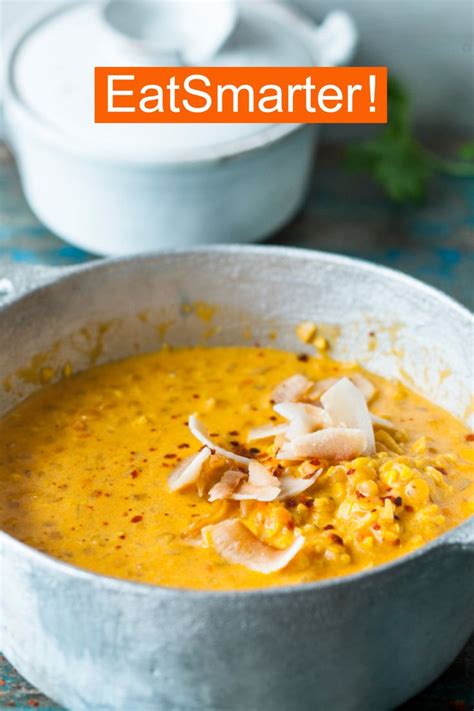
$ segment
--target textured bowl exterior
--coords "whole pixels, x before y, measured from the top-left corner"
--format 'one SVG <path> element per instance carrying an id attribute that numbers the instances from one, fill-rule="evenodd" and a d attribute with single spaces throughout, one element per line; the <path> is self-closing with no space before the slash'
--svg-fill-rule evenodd
<path id="1" fill-rule="evenodd" d="M 395 562 L 352 576 L 297 587 L 232 593 L 212 593 L 160 588 L 95 575 L 59 562 L 0 533 L 2 580 L 0 588 L 1 645 L 8 658 L 27 679 L 70 709 L 208 711 L 333 709 L 343 711 L 393 708 L 434 679 L 454 658 L 474 628 L 474 528 L 472 519 L 419 550 Z M 244 343 L 248 330 L 263 344 L 275 329 L 277 347 L 300 349 L 293 332 L 296 323 L 306 318 L 342 326 L 335 355 L 353 354 L 379 373 L 416 379 L 420 390 L 461 417 L 467 409 L 465 392 L 472 382 L 472 319 L 467 311 L 435 290 L 394 272 L 342 257 L 292 249 L 231 247 L 172 253 L 89 265 L 63 273 L 37 271 L 29 276 L 3 270 L 1 276 L 14 286 L 0 311 L 0 380 L 11 374 L 30 357 L 59 341 L 49 359 L 59 365 L 66 358 L 79 368 L 87 366 L 83 351 L 75 351 L 70 335 L 104 322 L 113 324 L 105 338 L 99 362 L 157 347 L 156 329 L 136 316 L 148 307 L 165 321 L 173 321 L 166 338 L 177 345 L 202 341 L 204 324 L 181 306 L 202 300 L 216 306 L 214 343 Z M 13 389 L 0 395 L 3 411 L 35 387 L 14 382 Z M 367 331 L 376 327 L 381 336 L 376 353 L 366 348 Z"/>

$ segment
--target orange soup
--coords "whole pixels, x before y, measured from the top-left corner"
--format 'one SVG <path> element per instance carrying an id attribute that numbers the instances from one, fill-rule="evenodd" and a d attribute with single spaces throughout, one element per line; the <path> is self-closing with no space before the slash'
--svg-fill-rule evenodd
<path id="1" fill-rule="evenodd" d="M 256 347 L 198 348 L 168 349 L 93 368 L 38 391 L 0 420 L 0 526 L 14 537 L 61 560 L 101 574 L 159 585 L 217 590 L 251 588 L 308 582 L 360 571 L 401 556 L 463 521 L 473 512 L 473 438 L 457 419 L 400 384 L 330 359 Z"/>

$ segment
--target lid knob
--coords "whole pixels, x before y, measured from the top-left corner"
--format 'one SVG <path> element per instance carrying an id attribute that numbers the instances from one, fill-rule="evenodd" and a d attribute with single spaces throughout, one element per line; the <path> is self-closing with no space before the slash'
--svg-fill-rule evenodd
<path id="1" fill-rule="evenodd" d="M 208 60 L 216 54 L 231 34 L 235 26 L 237 18 L 237 9 L 235 0 L 109 0 L 102 6 L 102 18 L 108 28 L 113 34 L 115 41 L 121 43 L 123 51 L 137 62 L 149 65 L 156 64 L 160 65 L 199 64 Z"/>

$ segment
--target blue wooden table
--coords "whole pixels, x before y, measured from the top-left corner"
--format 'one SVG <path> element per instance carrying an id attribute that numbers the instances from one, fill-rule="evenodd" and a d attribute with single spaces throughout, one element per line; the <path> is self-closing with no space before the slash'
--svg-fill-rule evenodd
<path id="1" fill-rule="evenodd" d="M 341 167 L 340 148 L 326 146 L 317 162 L 306 205 L 294 221 L 268 241 L 274 244 L 290 244 L 342 253 L 366 259 L 401 270 L 440 288 L 470 308 L 474 307 L 474 180 L 440 178 L 433 183 L 426 203 L 420 207 L 398 207 L 390 205 L 370 181 L 347 174 Z M 22 193 L 12 157 L 0 142 L 0 259 L 29 263 L 72 264 L 90 260 L 92 256 L 61 241 L 39 222 L 28 208 Z M 448 671 L 426 690 L 403 706 L 403 711 L 471 711 L 474 707 L 474 637 Z M 0 708 L 30 709 L 34 708 L 55 709 L 59 707 L 28 685 L 0 654 Z"/>

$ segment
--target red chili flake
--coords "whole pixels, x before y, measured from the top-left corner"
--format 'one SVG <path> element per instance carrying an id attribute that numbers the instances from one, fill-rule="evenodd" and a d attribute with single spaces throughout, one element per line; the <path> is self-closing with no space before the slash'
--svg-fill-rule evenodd
<path id="1" fill-rule="evenodd" d="M 133 480 L 139 476 L 139 474 L 138 470 L 133 470 L 130 474 Z"/>
<path id="2" fill-rule="evenodd" d="M 117 545 L 116 544 L 115 549 L 120 549 L 123 547 L 121 545 Z"/>
<path id="3" fill-rule="evenodd" d="M 397 496 L 397 497 L 392 498 L 393 503 L 397 506 L 402 506 L 403 501 L 401 496 Z"/>
<path id="4" fill-rule="evenodd" d="M 230 443 L 231 445 L 235 447 L 239 447 L 240 445 L 239 441 L 235 440 L 231 440 Z"/>
<path id="5" fill-rule="evenodd" d="M 408 513 L 412 513 L 414 512 L 414 508 L 413 507 L 409 505 L 405 505 L 405 511 L 410 512 Z"/>
<path id="6" fill-rule="evenodd" d="M 103 524 L 101 525 L 108 526 L 109 524 L 109 522 L 105 521 L 101 523 Z"/>
<path id="7" fill-rule="evenodd" d="M 374 523 L 372 527 L 375 530 L 380 530 L 381 528 L 380 524 L 376 523 Z"/>
<path id="8" fill-rule="evenodd" d="M 231 436 L 239 436 L 239 431 L 235 430 L 233 430 L 228 433 Z"/>
<path id="9" fill-rule="evenodd" d="M 297 360 L 301 362 L 308 362 L 309 358 L 308 354 L 303 353 L 298 355 L 297 356 Z"/>
<path id="10" fill-rule="evenodd" d="M 474 433 L 470 433 L 465 436 L 465 440 L 469 442 L 474 442 Z"/>
<path id="11" fill-rule="evenodd" d="M 175 453 L 169 453 L 165 455 L 165 459 L 173 459 L 177 457 L 177 454 Z"/>
<path id="12" fill-rule="evenodd" d="M 324 530 L 329 530 L 334 529 L 334 526 L 331 524 L 326 524 L 328 525 L 324 526 Z"/>
<path id="13" fill-rule="evenodd" d="M 375 336 L 375 332 L 373 331 L 369 331 L 368 335 L 371 337 L 374 337 Z"/>
<path id="14" fill-rule="evenodd" d="M 269 419 L 272 421 L 277 421 L 278 418 L 277 417 L 272 415 Z"/>
<path id="15" fill-rule="evenodd" d="M 154 447 L 152 447 L 148 449 L 150 450 L 148 451 L 152 452 L 156 451 L 156 448 Z"/>
<path id="16" fill-rule="evenodd" d="M 142 521 L 143 520 L 143 516 L 141 515 L 135 515 L 131 520 L 132 523 L 137 523 Z"/>
<path id="17" fill-rule="evenodd" d="M 313 507 L 314 499 L 307 497 L 309 498 L 305 498 L 302 502 L 307 508 L 311 508 Z"/>
<path id="18" fill-rule="evenodd" d="M 210 437 L 216 438 L 214 437 L 219 437 L 219 433 L 212 432 L 214 433 L 210 433 Z"/>
<path id="19" fill-rule="evenodd" d="M 39 703 L 37 700 L 33 699 L 29 699 L 27 702 L 28 705 L 32 707 L 39 707 Z"/>
<path id="20" fill-rule="evenodd" d="M 352 469 L 349 469 L 346 473 L 348 476 L 353 474 L 354 472 L 355 474 L 355 469 L 351 468 Z"/>
<path id="21" fill-rule="evenodd" d="M 333 533 L 330 533 L 329 536 L 330 539 L 335 543 L 339 545 L 344 545 L 343 539 L 337 534 Z"/>
<path id="22" fill-rule="evenodd" d="M 103 491 L 101 490 L 94 490 L 92 493 L 93 496 L 97 498 L 99 498 L 101 495 L 102 497 Z"/>
<path id="23" fill-rule="evenodd" d="M 401 544 L 400 538 L 399 540 L 398 538 L 394 540 L 393 543 L 394 546 L 400 546 Z"/>
<path id="24" fill-rule="evenodd" d="M 294 530 L 295 526 L 295 523 L 293 521 L 289 521 L 287 525 L 287 528 L 290 530 Z"/>
<path id="25" fill-rule="evenodd" d="M 442 467 L 435 467 L 435 469 L 436 469 L 445 476 L 448 476 L 448 474 L 446 470 Z"/>
<path id="26" fill-rule="evenodd" d="M 254 454 L 259 454 L 261 450 L 255 447 L 251 447 L 250 450 L 251 453 Z"/>
<path id="27" fill-rule="evenodd" d="M 126 538 L 126 535 L 124 534 L 122 534 L 118 537 L 123 540 Z"/>
<path id="28" fill-rule="evenodd" d="M 194 394 L 192 395 L 193 399 L 199 399 L 200 395 L 198 394 Z"/>
<path id="29" fill-rule="evenodd" d="M 296 499 L 292 498 L 288 498 L 286 501 L 286 503 L 287 507 L 292 508 L 294 508 L 297 504 L 297 503 Z"/>
<path id="30" fill-rule="evenodd" d="M 186 443 L 182 443 L 178 445 L 178 448 L 181 449 L 189 448 L 190 446 L 190 445 Z"/>

